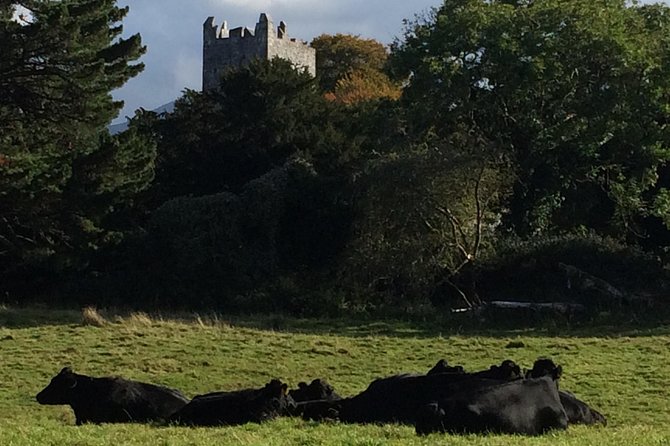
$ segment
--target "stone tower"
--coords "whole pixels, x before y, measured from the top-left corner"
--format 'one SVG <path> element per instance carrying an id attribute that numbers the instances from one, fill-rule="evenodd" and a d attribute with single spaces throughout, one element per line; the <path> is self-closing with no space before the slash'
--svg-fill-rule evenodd
<path id="1" fill-rule="evenodd" d="M 275 31 L 270 17 L 263 12 L 253 31 L 245 27 L 228 29 L 226 21 L 220 28 L 214 23 L 214 17 L 208 17 L 203 26 L 203 90 L 213 89 L 217 86 L 223 70 L 230 67 L 243 67 L 254 59 L 265 59 L 269 60 L 275 57 L 280 57 L 291 61 L 295 66 L 307 68 L 312 77 L 316 75 L 316 51 L 304 42 L 294 38 L 289 38 L 286 29 L 286 24 L 282 21 Z"/>

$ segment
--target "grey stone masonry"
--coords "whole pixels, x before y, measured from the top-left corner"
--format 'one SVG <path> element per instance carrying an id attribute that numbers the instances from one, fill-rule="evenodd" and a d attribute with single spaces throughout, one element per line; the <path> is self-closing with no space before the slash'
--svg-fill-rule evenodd
<path id="1" fill-rule="evenodd" d="M 245 27 L 229 29 L 225 20 L 220 28 L 214 24 L 214 17 L 208 17 L 203 26 L 203 91 L 217 87 L 222 73 L 225 69 L 245 66 L 255 59 L 265 59 L 269 60 L 275 57 L 280 57 L 288 60 L 298 67 L 305 67 L 312 76 L 316 76 L 316 51 L 305 42 L 288 36 L 286 29 L 286 24 L 282 21 L 275 31 L 270 17 L 263 12 L 253 31 Z"/>

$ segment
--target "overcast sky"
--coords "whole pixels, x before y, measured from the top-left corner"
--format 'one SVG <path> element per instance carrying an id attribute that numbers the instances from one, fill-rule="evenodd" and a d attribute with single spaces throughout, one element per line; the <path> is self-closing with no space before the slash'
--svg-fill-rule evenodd
<path id="1" fill-rule="evenodd" d="M 440 0 L 204 0 L 118 0 L 119 7 L 129 5 L 130 11 L 123 23 L 125 36 L 139 32 L 148 50 L 141 60 L 147 65 L 144 72 L 132 79 L 122 88 L 114 92 L 114 98 L 125 101 L 125 106 L 115 122 L 125 121 L 125 116 L 132 116 L 136 108 L 154 109 L 179 97 L 185 88 L 201 89 L 202 25 L 208 16 L 214 16 L 218 25 L 226 20 L 230 29 L 243 25 L 253 29 L 261 12 L 267 12 L 277 26 L 282 19 L 286 24 L 289 36 L 299 38 L 308 42 L 318 35 L 342 33 L 358 35 L 364 38 L 374 38 L 387 45 L 402 34 L 402 21 L 441 4 Z"/>

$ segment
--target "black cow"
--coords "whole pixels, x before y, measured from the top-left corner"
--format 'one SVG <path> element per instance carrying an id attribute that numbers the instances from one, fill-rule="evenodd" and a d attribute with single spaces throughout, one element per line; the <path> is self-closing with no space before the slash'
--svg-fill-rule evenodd
<path id="1" fill-rule="evenodd" d="M 339 409 L 339 419 L 344 422 L 363 423 L 387 423 L 392 422 L 413 424 L 420 408 L 429 402 L 446 398 L 460 389 L 476 388 L 482 385 L 499 383 L 505 381 L 473 377 L 467 374 L 457 374 L 444 373 L 428 375 L 414 375 L 410 374 L 398 375 L 373 381 L 366 390 L 355 396 L 336 402 Z"/>
<path id="2" fill-rule="evenodd" d="M 562 375 L 562 368 L 560 365 L 556 365 L 551 359 L 545 358 L 540 358 L 535 361 L 532 369 L 527 371 L 525 375 L 526 378 L 538 378 L 544 376 L 551 376 L 554 380 L 558 380 Z"/>
<path id="3" fill-rule="evenodd" d="M 36 399 L 40 404 L 57 405 L 70 405 L 74 411 L 77 426 L 87 422 L 104 423 L 145 422 L 165 419 L 180 409 L 188 403 L 188 399 L 177 390 L 151 384 L 127 380 L 119 377 L 92 377 L 75 373 L 67 367 L 61 370 L 51 381 L 49 385 L 36 395 Z"/>
<path id="4" fill-rule="evenodd" d="M 341 396 L 335 393 L 331 385 L 324 380 L 318 379 L 314 379 L 309 385 L 304 382 L 300 382 L 297 389 L 289 390 L 289 394 L 296 403 L 294 415 L 301 416 L 307 420 L 320 420 L 337 418 L 339 414 L 339 407 L 336 402 L 342 400 Z"/>
<path id="5" fill-rule="evenodd" d="M 444 359 L 440 359 L 427 373 L 427 375 L 430 375 L 442 373 L 448 373 L 461 374 L 465 373 L 465 372 L 462 366 L 452 366 L 448 365 L 448 362 Z"/>
<path id="6" fill-rule="evenodd" d="M 560 401 L 556 381 L 548 376 L 542 378 L 518 380 L 491 385 L 486 383 L 475 389 L 460 390 L 448 398 L 426 404 L 417 417 L 416 432 L 421 435 L 433 432 L 481 433 L 489 432 L 534 435 L 538 435 L 553 429 L 566 429 L 568 424 L 567 416 Z"/>
<path id="7" fill-rule="evenodd" d="M 584 402 L 578 399 L 571 393 L 566 391 L 560 390 L 559 393 L 561 403 L 567 415 L 569 424 L 584 424 L 589 425 L 598 424 L 607 425 L 606 418 L 599 412 L 589 406 Z"/>
<path id="8" fill-rule="evenodd" d="M 342 399 L 337 393 L 335 393 L 333 388 L 327 381 L 320 379 L 314 379 L 309 385 L 304 382 L 300 382 L 298 385 L 298 389 L 293 389 L 289 391 L 289 394 L 293 399 L 297 403 L 309 401 L 323 400 L 334 401 Z"/>
<path id="9" fill-rule="evenodd" d="M 246 389 L 228 392 L 219 392 L 196 396 L 186 405 L 170 417 L 169 421 L 173 423 L 197 426 L 237 425 L 252 422 L 257 423 L 275 418 L 277 416 L 290 414 L 295 404 L 287 392 L 287 385 L 274 378 L 262 388 L 256 389 Z"/>
<path id="10" fill-rule="evenodd" d="M 513 360 L 505 360 L 499 365 L 492 365 L 489 369 L 476 372 L 467 373 L 467 376 L 485 379 L 510 380 L 522 378 L 521 369 Z M 426 373 L 429 375 L 444 373 L 458 374 L 462 374 L 466 373 L 462 366 L 449 366 L 446 360 L 442 359 Z"/>
<path id="11" fill-rule="evenodd" d="M 472 375 L 481 378 L 496 379 L 508 381 L 522 378 L 521 368 L 512 360 L 504 360 L 499 366 L 493 365 L 487 370 L 472 373 Z"/>
<path id="12" fill-rule="evenodd" d="M 458 369 L 444 368 L 442 361 L 438 362 L 430 374 L 424 375 L 404 374 L 376 380 L 371 383 L 365 391 L 351 398 L 344 399 L 333 405 L 320 408 L 331 412 L 337 409 L 340 420 L 344 422 L 367 423 L 384 423 L 393 422 L 413 424 L 420 409 L 430 402 L 447 398 L 459 391 L 521 379 L 521 369 L 512 360 L 505 360 L 499 366 L 493 365 L 489 369 L 471 373 L 459 373 Z M 440 374 L 440 369 L 448 371 Z"/>
<path id="13" fill-rule="evenodd" d="M 570 392 L 559 390 L 559 397 L 567 416 L 569 424 L 585 424 L 590 425 L 599 423 L 605 425 L 607 424 L 605 417 L 600 413 L 590 407 L 584 402 L 578 399 Z M 555 364 L 551 359 L 541 358 L 534 362 L 533 369 L 527 371 L 525 375 L 528 378 L 536 378 L 542 376 L 550 376 L 557 381 L 562 375 L 562 367 Z"/>

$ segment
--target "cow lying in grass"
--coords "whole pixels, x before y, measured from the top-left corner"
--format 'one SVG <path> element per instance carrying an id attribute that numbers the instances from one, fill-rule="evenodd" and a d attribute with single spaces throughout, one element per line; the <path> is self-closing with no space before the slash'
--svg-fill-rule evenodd
<path id="1" fill-rule="evenodd" d="M 556 381 L 549 376 L 539 378 L 521 379 L 503 383 L 481 382 L 480 387 L 458 391 L 449 397 L 429 403 L 422 408 L 417 418 L 416 425 L 416 434 L 427 434 L 433 432 L 478 433 L 488 432 L 531 435 L 538 435 L 553 429 L 566 429 L 568 425 L 567 417 L 560 401 Z"/>
<path id="2" fill-rule="evenodd" d="M 288 394 L 292 397 L 296 404 L 293 415 L 300 416 L 307 420 L 314 420 L 333 419 L 339 417 L 339 408 L 336 403 L 342 399 L 334 390 L 332 386 L 322 379 L 314 379 L 309 385 L 304 382 L 300 382 L 297 389 L 290 390 Z"/>
<path id="3" fill-rule="evenodd" d="M 310 402 L 304 409 L 304 418 L 318 419 L 320 414 L 325 415 L 335 413 L 340 421 L 354 423 L 386 423 L 391 422 L 413 424 L 420 409 L 429 402 L 449 396 L 461 388 L 468 388 L 472 386 L 479 386 L 481 382 L 497 383 L 520 378 L 520 369 L 513 361 L 507 360 L 499 366 L 493 366 L 484 371 L 472 373 L 464 373 L 462 367 L 448 367 L 445 361 L 441 361 L 426 375 L 409 374 L 397 375 L 373 381 L 366 390 L 353 397 L 333 402 Z"/>
<path id="4" fill-rule="evenodd" d="M 601 413 L 594 409 L 584 402 L 578 399 L 571 393 L 563 390 L 559 390 L 559 395 L 561 403 L 566 413 L 569 424 L 580 424 L 591 425 L 598 424 L 607 425 L 606 418 Z"/>
<path id="5" fill-rule="evenodd" d="M 247 389 L 225 392 L 217 392 L 196 396 L 186 405 L 170 417 L 169 423 L 197 426 L 237 425 L 252 422 L 260 422 L 272 419 L 278 416 L 289 415 L 295 406 L 293 399 L 287 394 L 287 385 L 274 378 L 262 388 L 256 389 Z"/>
<path id="6" fill-rule="evenodd" d="M 467 395 L 479 395 L 480 400 L 473 401 L 474 407 L 486 401 L 488 405 L 483 409 L 496 413 L 495 404 L 486 398 L 496 399 L 503 390 L 524 404 L 502 409 L 518 415 L 510 415 L 510 419 L 491 420 L 488 424 L 479 419 L 479 424 L 487 428 L 519 433 L 540 433 L 547 429 L 563 427 L 563 416 L 571 424 L 607 423 L 604 417 L 568 392 L 558 391 L 558 382 L 563 369 L 547 359 L 539 359 L 526 374 L 524 379 L 520 369 L 513 361 L 507 360 L 478 372 L 466 373 L 461 366 L 449 366 L 446 361 L 440 360 L 426 375 L 404 374 L 376 380 L 370 384 L 366 390 L 355 396 L 337 401 L 313 401 L 305 403 L 301 410 L 304 419 L 333 418 L 352 423 L 397 423 L 416 424 L 420 418 L 425 423 L 427 419 L 454 415 L 454 407 L 464 407 Z M 460 426 L 461 430 L 476 431 L 477 419 L 472 413 L 464 412 L 472 424 Z M 535 380 L 546 377 L 554 384 L 555 390 L 548 390 L 546 384 L 531 384 Z M 442 421 L 433 429 L 444 430 L 438 426 L 449 426 Z M 511 382 L 526 383 L 501 387 Z M 520 415 L 523 410 L 527 411 L 525 418 Z M 430 431 L 425 426 L 418 429 Z M 448 410 L 440 407 L 440 401 Z M 484 398 L 485 392 L 492 392 Z M 458 426 L 450 425 L 456 431 Z"/>
<path id="7" fill-rule="evenodd" d="M 570 393 L 557 389 L 563 369 L 548 359 L 539 359 L 524 376 L 518 365 L 509 359 L 479 372 L 466 373 L 461 366 L 450 366 L 442 359 L 426 374 L 403 374 L 375 380 L 359 395 L 342 399 L 326 381 L 317 378 L 309 384 L 303 382 L 289 392 L 287 385 L 276 379 L 269 382 L 264 387 L 212 393 L 196 396 L 189 402 L 179 391 L 159 386 L 116 378 L 95 378 L 76 374 L 68 368 L 63 369 L 36 398 L 41 404 L 70 404 L 74 410 L 78 424 L 89 422 L 137 422 L 165 420 L 173 424 L 205 426 L 232 425 L 269 420 L 278 416 L 299 415 L 306 419 L 335 419 L 349 423 L 397 423 L 414 424 L 419 435 L 434 432 L 498 432 L 537 435 L 552 429 L 565 429 L 568 424 L 607 424 L 604 416 Z"/>
<path id="8" fill-rule="evenodd" d="M 146 422 L 164 420 L 187 404 L 189 400 L 177 390 L 161 386 L 113 377 L 92 377 L 75 373 L 67 367 L 61 370 L 51 381 L 49 385 L 36 395 L 36 399 L 40 404 L 55 405 L 70 405 L 74 411 L 77 426 L 88 422 L 102 423 Z"/>
<path id="9" fill-rule="evenodd" d="M 588 425 L 597 424 L 607 425 L 607 421 L 603 415 L 580 400 L 576 396 L 569 392 L 559 389 L 559 397 L 568 419 L 568 424 L 584 424 Z M 558 380 L 562 374 L 562 367 L 555 364 L 551 359 L 543 358 L 539 358 L 533 365 L 532 369 L 528 370 L 524 375 L 527 379 L 538 378 L 545 376 L 552 376 L 554 380 Z M 505 361 L 499 366 L 491 366 L 489 370 L 474 373 L 470 376 L 481 376 L 482 373 L 489 373 L 497 371 L 504 374 L 504 370 L 510 371 L 509 379 L 514 379 L 514 375 L 521 376 L 518 367 L 510 365 L 511 361 Z M 461 366 L 448 366 L 446 361 L 441 359 L 427 374 L 442 373 L 464 373 Z"/>
<path id="10" fill-rule="evenodd" d="M 293 389 L 289 391 L 289 394 L 293 399 L 297 403 L 320 400 L 335 401 L 342 399 L 337 393 L 335 393 L 333 388 L 329 383 L 322 379 L 314 379 L 309 385 L 304 382 L 300 382 L 297 389 Z"/>

